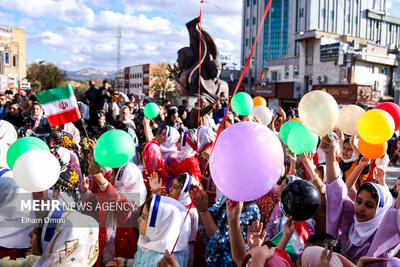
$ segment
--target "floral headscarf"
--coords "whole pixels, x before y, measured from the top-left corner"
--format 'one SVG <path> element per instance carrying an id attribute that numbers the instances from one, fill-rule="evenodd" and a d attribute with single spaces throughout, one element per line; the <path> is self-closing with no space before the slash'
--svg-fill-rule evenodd
<path id="1" fill-rule="evenodd" d="M 78 148 L 72 135 L 69 133 L 65 131 L 59 131 L 57 132 L 53 132 L 50 137 L 50 142 L 51 146 L 59 146 L 72 150 L 76 151 L 79 149 Z"/>

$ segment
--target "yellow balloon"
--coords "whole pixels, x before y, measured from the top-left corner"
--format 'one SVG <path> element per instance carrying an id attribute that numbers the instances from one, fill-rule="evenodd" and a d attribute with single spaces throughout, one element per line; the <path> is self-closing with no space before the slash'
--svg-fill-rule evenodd
<path id="1" fill-rule="evenodd" d="M 358 135 L 358 125 L 357 125 L 360 118 L 365 112 L 365 110 L 359 106 L 355 105 L 346 105 L 339 110 L 337 123 L 337 127 L 344 133 L 350 135 Z"/>
<path id="2" fill-rule="evenodd" d="M 338 114 L 339 109 L 336 101 L 330 94 L 324 91 L 320 90 L 316 90 L 308 93 L 304 95 L 300 101 L 298 109 L 300 119 L 307 128 L 318 135 L 322 137 L 332 132 L 336 125 Z"/>
<path id="3" fill-rule="evenodd" d="M 389 113 L 383 110 L 377 109 L 373 109 L 364 113 L 360 118 L 358 122 L 358 130 L 360 137 L 368 143 L 373 144 L 381 144 L 389 140 L 392 136 L 394 132 L 395 125 L 393 119 Z"/>

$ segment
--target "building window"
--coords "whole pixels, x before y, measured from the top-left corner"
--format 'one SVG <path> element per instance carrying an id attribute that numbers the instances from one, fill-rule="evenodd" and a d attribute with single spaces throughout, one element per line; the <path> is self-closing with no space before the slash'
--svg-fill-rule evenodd
<path id="1" fill-rule="evenodd" d="M 285 79 L 289 79 L 289 66 L 285 66 Z"/>
<path id="2" fill-rule="evenodd" d="M 348 14 L 347 17 L 347 22 L 350 22 L 350 14 Z"/>
<path id="3" fill-rule="evenodd" d="M 4 64 L 6 65 L 10 65 L 10 52 L 4 52 Z"/>
<path id="4" fill-rule="evenodd" d="M 256 23 L 256 17 L 253 17 L 253 25 L 257 24 Z"/>
<path id="5" fill-rule="evenodd" d="M 249 26 L 249 19 L 246 19 L 246 26 Z"/>
<path id="6" fill-rule="evenodd" d="M 331 19 L 334 19 L 334 11 L 331 11 Z"/>
<path id="7" fill-rule="evenodd" d="M 272 71 L 271 74 L 271 80 L 274 81 L 278 81 L 278 71 Z"/>
<path id="8" fill-rule="evenodd" d="M 313 63 L 313 40 L 307 40 L 306 47 L 306 65 L 312 65 Z"/>
<path id="9" fill-rule="evenodd" d="M 358 16 L 355 16 L 355 24 L 358 24 Z"/>
<path id="10" fill-rule="evenodd" d="M 387 68 L 386 67 L 382 67 L 380 68 L 379 69 L 379 73 L 381 74 L 385 74 L 386 76 L 387 72 Z"/>
<path id="11" fill-rule="evenodd" d="M 326 18 L 325 17 L 325 15 L 326 11 L 324 7 L 322 10 L 322 17 Z"/>
<path id="12" fill-rule="evenodd" d="M 248 46 L 248 42 L 249 42 L 248 38 L 246 38 L 246 46 Z"/>
<path id="13" fill-rule="evenodd" d="M 247 0 L 247 7 L 251 6 L 250 5 L 250 0 Z"/>
<path id="14" fill-rule="evenodd" d="M 13 55 L 13 63 L 12 61 L 13 67 L 15 67 L 17 66 L 17 56 L 15 55 Z"/>
<path id="15" fill-rule="evenodd" d="M 293 77 L 296 78 L 299 76 L 299 65 L 293 65 Z"/>
<path id="16" fill-rule="evenodd" d="M 253 4 L 256 5 L 257 4 L 257 0 L 253 0 Z"/>
<path id="17" fill-rule="evenodd" d="M 373 75 L 375 73 L 375 69 L 374 65 L 371 65 L 371 71 Z"/>
<path id="18" fill-rule="evenodd" d="M 303 17 L 304 15 L 304 8 L 301 8 L 300 11 L 300 17 Z"/>

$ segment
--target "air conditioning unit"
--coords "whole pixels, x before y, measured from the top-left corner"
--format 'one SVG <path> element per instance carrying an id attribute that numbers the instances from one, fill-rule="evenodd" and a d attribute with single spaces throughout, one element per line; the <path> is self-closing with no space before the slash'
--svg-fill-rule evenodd
<path id="1" fill-rule="evenodd" d="M 321 76 L 317 76 L 319 77 L 317 78 L 319 83 L 326 83 L 327 81 L 327 76 L 323 75 L 319 75 Z"/>

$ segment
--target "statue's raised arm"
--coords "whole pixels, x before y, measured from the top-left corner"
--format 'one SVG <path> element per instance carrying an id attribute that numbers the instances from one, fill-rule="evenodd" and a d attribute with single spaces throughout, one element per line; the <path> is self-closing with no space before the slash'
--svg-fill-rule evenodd
<path id="1" fill-rule="evenodd" d="M 178 92 L 181 95 L 198 96 L 199 64 L 199 55 L 200 37 L 201 35 L 201 87 L 200 91 L 202 96 L 206 98 L 210 102 L 214 102 L 219 96 L 222 91 L 228 96 L 229 90 L 227 83 L 218 79 L 221 71 L 221 66 L 218 62 L 218 50 L 212 37 L 207 32 L 202 29 L 200 34 L 199 18 L 196 18 L 186 24 L 189 33 L 190 47 L 184 47 L 178 51 L 178 59 L 177 59 L 179 71 L 175 78 Z"/>

